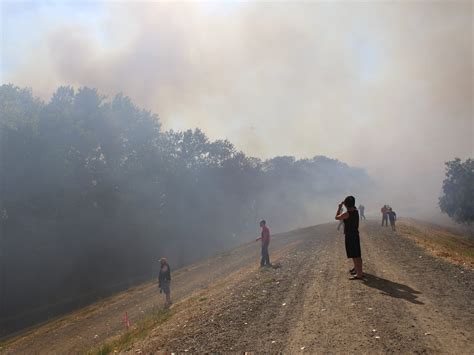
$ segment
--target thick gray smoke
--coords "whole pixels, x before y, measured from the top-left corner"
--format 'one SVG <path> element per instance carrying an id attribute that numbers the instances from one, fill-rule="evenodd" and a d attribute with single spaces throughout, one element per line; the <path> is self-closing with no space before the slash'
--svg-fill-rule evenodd
<path id="1" fill-rule="evenodd" d="M 15 85 L 0 85 L 0 180 L 0 209 L 2 226 L 3 274 L 0 296 L 0 336 L 152 277 L 158 255 L 168 255 L 175 268 L 247 240 L 258 231 L 258 219 L 267 218 L 273 233 L 326 221 L 333 218 L 337 203 L 348 194 L 356 194 L 357 204 L 364 203 L 367 215 L 378 216 L 381 204 L 391 204 L 400 216 L 436 217 L 445 161 L 473 156 L 473 2 L 300 2 L 198 2 L 23 2 L 1 1 L 1 82 Z M 14 86 L 33 88 L 33 94 Z"/>
<path id="2" fill-rule="evenodd" d="M 17 63 L 3 70 L 4 81 L 33 88 L 35 93 L 47 98 L 56 87 L 63 84 L 88 85 L 110 94 L 122 91 L 140 105 L 159 113 L 165 128 L 179 129 L 201 127 L 212 139 L 226 137 L 248 154 L 265 158 L 277 155 L 308 157 L 319 154 L 337 158 L 350 164 L 365 167 L 379 183 L 373 195 L 363 197 L 370 202 L 369 211 L 387 202 L 409 214 L 420 212 L 425 215 L 435 212 L 443 176 L 444 162 L 458 156 L 462 158 L 473 156 L 472 66 L 473 24 L 472 2 L 463 2 L 291 3 L 287 2 L 263 3 L 107 3 L 77 8 L 71 4 L 55 10 L 53 4 L 38 6 L 31 18 L 37 34 L 16 38 L 4 24 L 3 47 L 12 48 L 9 41 L 18 40 L 20 45 L 7 61 Z M 4 5 L 4 18 L 15 9 L 15 4 Z M 27 15 L 15 15 L 26 23 Z"/>

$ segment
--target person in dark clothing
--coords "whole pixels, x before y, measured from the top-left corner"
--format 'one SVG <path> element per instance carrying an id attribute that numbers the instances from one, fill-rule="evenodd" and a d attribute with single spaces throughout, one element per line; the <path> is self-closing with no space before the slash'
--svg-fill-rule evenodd
<path id="1" fill-rule="evenodd" d="M 393 231 L 395 231 L 395 229 L 396 213 L 391 209 L 393 208 L 389 208 L 387 213 L 390 223 L 391 226 Z"/>
<path id="2" fill-rule="evenodd" d="M 169 265 L 166 258 L 162 258 L 161 257 L 160 262 L 159 283 L 160 293 L 164 293 L 166 298 L 165 307 L 169 307 L 172 304 L 170 294 L 171 273 Z"/>
<path id="3" fill-rule="evenodd" d="M 365 207 L 365 206 L 361 204 L 360 204 L 358 209 L 359 211 L 361 221 L 362 219 L 366 220 L 365 213 L 364 215 Z"/>
<path id="4" fill-rule="evenodd" d="M 385 205 L 381 208 L 382 218 L 382 226 L 388 226 L 388 207 L 389 206 Z"/>
<path id="5" fill-rule="evenodd" d="M 354 275 L 350 277 L 351 280 L 363 279 L 363 265 L 361 255 L 360 239 L 358 230 L 359 224 L 359 214 L 357 209 L 355 206 L 355 198 L 352 196 L 347 196 L 344 201 L 339 204 L 336 214 L 335 219 L 344 221 L 345 246 L 347 258 L 352 258 L 355 267 L 349 272 Z M 346 212 L 342 212 L 342 207 L 345 206 L 347 210 Z"/>
<path id="6" fill-rule="evenodd" d="M 266 222 L 267 221 L 263 220 L 260 222 L 260 226 L 262 230 L 261 232 L 261 236 L 255 240 L 257 241 L 261 240 L 261 264 L 260 262 L 261 267 L 267 266 L 269 267 L 271 266 L 268 249 L 270 241 L 270 231 L 268 227 L 266 226 Z"/>

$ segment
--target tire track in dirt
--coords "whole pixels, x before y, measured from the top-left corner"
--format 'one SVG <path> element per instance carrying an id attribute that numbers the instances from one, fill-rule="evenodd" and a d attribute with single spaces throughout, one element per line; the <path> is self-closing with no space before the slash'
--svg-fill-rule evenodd
<path id="1" fill-rule="evenodd" d="M 320 239 L 316 241 L 313 232 L 298 245 L 298 249 L 277 260 L 281 265 L 283 269 L 273 271 L 273 279 L 279 282 L 278 287 L 274 287 L 273 293 L 265 300 L 264 307 L 260 310 L 256 310 L 257 315 L 254 319 L 251 326 L 245 327 L 240 337 L 245 341 L 238 340 L 236 343 L 236 349 L 243 351 L 253 351 L 261 349 L 269 349 L 272 351 L 279 351 L 287 345 L 289 331 L 295 322 L 305 310 L 303 299 L 306 290 L 311 282 L 312 266 L 319 253 L 315 251 L 313 247 L 315 243 L 326 243 Z"/>
<path id="2" fill-rule="evenodd" d="M 432 352 L 436 349 L 440 350 L 441 344 L 425 336 L 426 331 L 413 312 L 423 311 L 425 303 L 420 299 L 421 291 L 411 283 L 399 276 L 397 263 L 388 263 L 385 259 L 386 253 L 390 252 L 397 253 L 396 249 L 389 251 L 387 245 L 374 245 L 373 240 L 381 237 L 376 231 L 370 234 L 366 233 L 362 226 L 361 236 L 363 241 L 366 281 L 358 283 L 356 293 L 353 293 L 353 300 L 356 304 L 356 311 L 366 326 L 366 332 L 360 335 L 371 340 L 364 345 L 364 350 L 371 350 L 379 352 L 391 352 L 400 353 L 413 352 L 417 353 Z"/>
<path id="3" fill-rule="evenodd" d="M 474 302 L 474 272 L 467 270 L 432 256 L 412 242 L 389 230 L 381 227 L 376 223 L 369 223 L 363 229 L 367 249 L 370 269 L 380 277 L 370 277 L 366 285 L 376 288 L 388 301 L 384 309 L 384 317 L 378 321 L 393 318 L 400 320 L 387 328 L 400 340 L 397 345 L 413 344 L 413 351 L 424 351 L 462 354 L 474 352 Z M 388 342 L 385 348 L 390 349 L 393 344 Z"/>
<path id="4" fill-rule="evenodd" d="M 394 234 L 389 234 L 374 222 L 365 222 L 361 229 L 362 251 L 365 264 L 366 282 L 347 280 L 349 264 L 343 263 L 344 255 L 343 235 L 333 238 L 315 265 L 315 271 L 312 275 L 312 286 L 305 291 L 302 318 L 297 321 L 291 331 L 286 352 L 293 353 L 303 350 L 313 352 L 392 352 L 401 353 L 410 352 L 421 353 L 428 352 L 457 353 L 474 353 L 473 335 L 472 301 L 473 297 L 472 289 L 473 275 L 467 276 L 465 270 L 462 275 L 466 275 L 464 282 L 453 284 L 451 272 L 456 272 L 457 268 L 437 259 L 431 258 L 409 241 L 402 240 Z M 441 290 L 436 279 L 443 280 L 444 286 L 450 285 L 453 289 L 448 306 Z M 420 255 L 428 260 L 422 265 L 416 266 Z M 415 273 L 406 272 L 417 268 Z M 429 273 L 428 277 L 420 277 Z"/>
<path id="5" fill-rule="evenodd" d="M 295 321 L 295 325 L 291 329 L 285 352 L 293 353 L 303 351 L 327 351 L 341 349 L 350 350 L 349 344 L 356 338 L 353 331 L 356 324 L 347 321 L 351 316 L 345 309 L 350 310 L 349 294 L 348 289 L 352 282 L 346 279 L 346 265 L 344 261 L 342 236 L 335 230 L 335 226 L 331 224 L 321 233 L 326 233 L 329 237 L 326 244 L 322 246 L 318 257 L 314 261 L 308 283 L 303 300 L 303 311 Z"/>

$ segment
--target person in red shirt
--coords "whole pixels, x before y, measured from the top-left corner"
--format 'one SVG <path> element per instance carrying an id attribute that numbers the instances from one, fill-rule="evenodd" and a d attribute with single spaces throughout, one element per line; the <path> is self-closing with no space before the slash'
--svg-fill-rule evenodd
<path id="1" fill-rule="evenodd" d="M 261 230 L 262 229 L 260 237 L 256 239 L 256 241 L 261 240 L 261 264 L 260 262 L 261 267 L 267 266 L 269 267 L 271 266 L 268 249 L 270 241 L 270 231 L 268 227 L 266 225 L 266 221 L 262 220 L 260 223 Z"/>

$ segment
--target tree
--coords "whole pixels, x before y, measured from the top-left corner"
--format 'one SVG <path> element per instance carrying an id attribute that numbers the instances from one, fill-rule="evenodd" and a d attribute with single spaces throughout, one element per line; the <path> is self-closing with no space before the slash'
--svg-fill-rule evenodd
<path id="1" fill-rule="evenodd" d="M 245 155 L 228 140 L 211 140 L 199 128 L 180 132 L 162 131 L 159 116 L 137 106 L 121 93 L 109 99 L 92 88 L 59 87 L 48 103 L 33 97 L 31 90 L 0 84 L 0 247 L 2 268 L 0 298 L 0 335 L 71 309 L 154 276 L 153 269 L 158 256 L 167 255 L 176 268 L 244 241 L 254 233 L 260 219 L 266 218 L 275 232 L 315 223 L 315 216 L 321 216 L 327 205 L 340 198 L 340 181 L 351 181 L 354 195 L 371 182 L 364 171 L 325 157 L 299 160 L 290 156 L 276 157 L 265 161 Z"/>
<path id="2" fill-rule="evenodd" d="M 446 178 L 443 182 L 443 189 L 444 195 L 439 200 L 439 205 L 442 212 L 447 214 L 457 222 L 460 223 L 471 224 L 474 220 L 474 159 L 468 159 L 463 163 L 458 157 L 455 160 L 446 162 Z"/>

